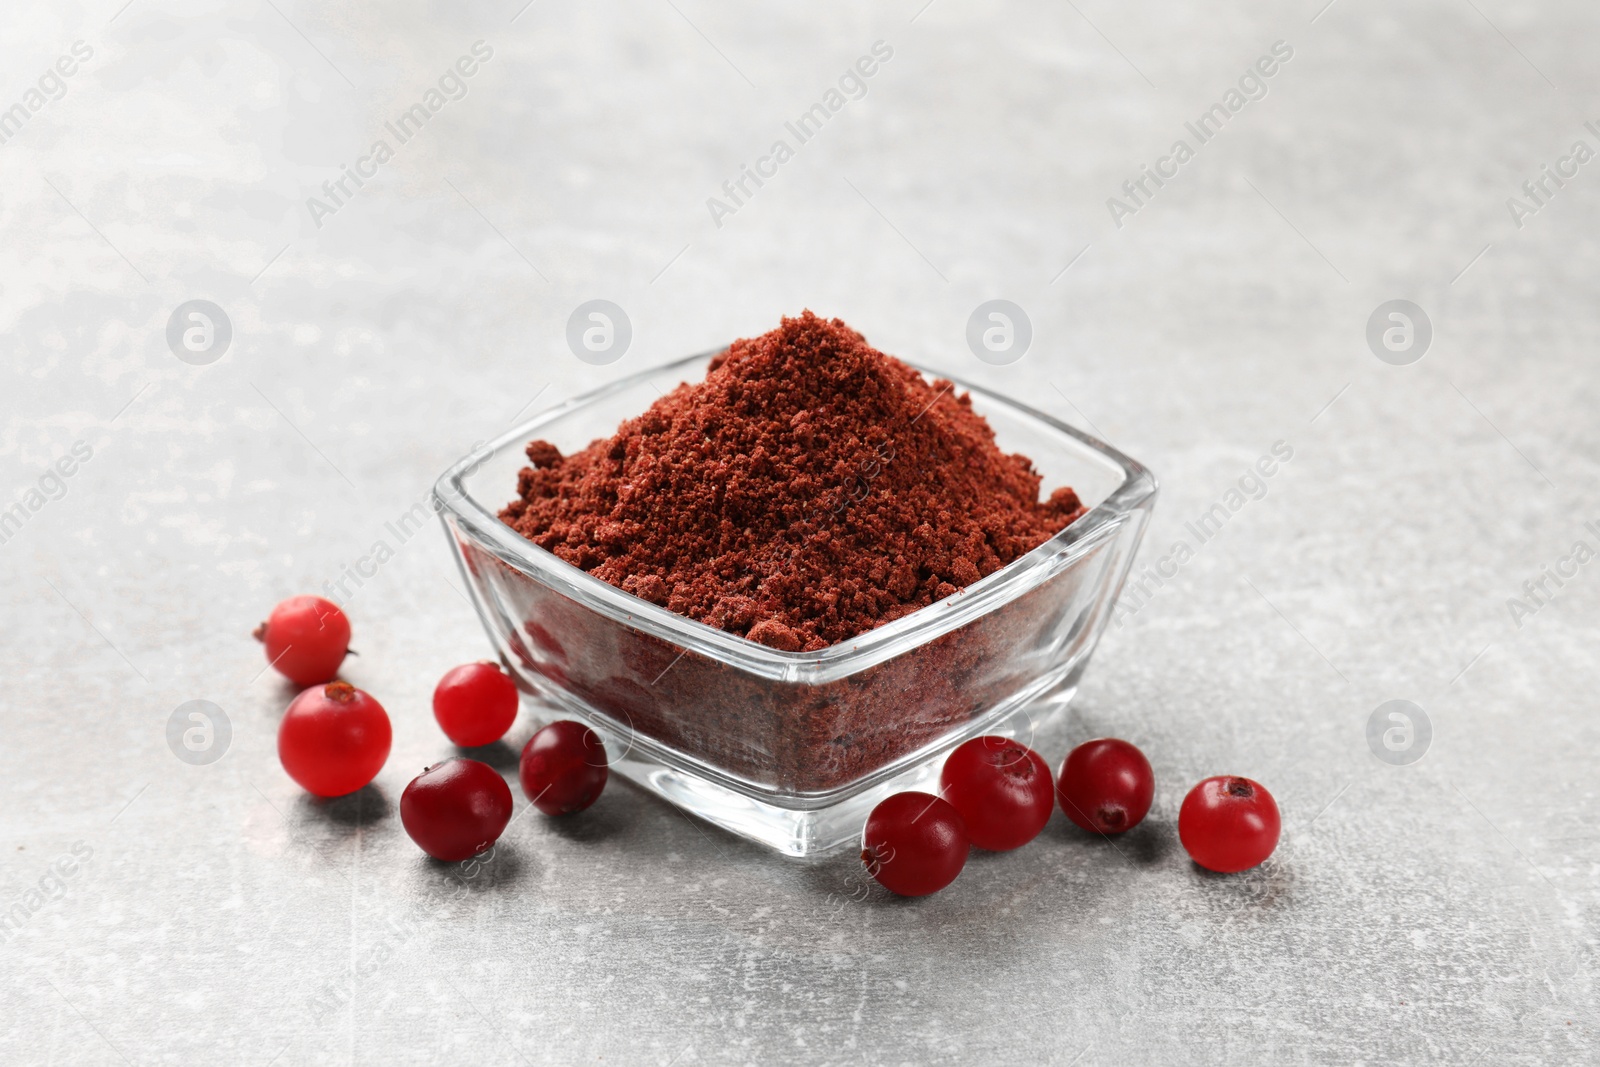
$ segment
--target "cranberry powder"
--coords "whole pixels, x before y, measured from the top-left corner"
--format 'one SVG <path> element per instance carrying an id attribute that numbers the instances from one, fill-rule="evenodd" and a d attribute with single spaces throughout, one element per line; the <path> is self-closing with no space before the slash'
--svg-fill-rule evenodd
<path id="1" fill-rule="evenodd" d="M 736 341 L 712 362 L 704 382 L 681 385 L 611 436 L 566 457 L 549 441 L 532 441 L 514 500 L 500 518 L 536 544 L 608 583 L 675 612 L 782 651 L 815 651 L 858 635 L 958 592 L 1045 542 L 1085 512 L 1074 490 L 1061 487 L 1040 503 L 1040 477 L 1027 457 L 1000 452 L 989 425 L 947 381 L 926 382 L 917 370 L 872 348 L 853 328 L 806 311 L 763 336 Z"/>

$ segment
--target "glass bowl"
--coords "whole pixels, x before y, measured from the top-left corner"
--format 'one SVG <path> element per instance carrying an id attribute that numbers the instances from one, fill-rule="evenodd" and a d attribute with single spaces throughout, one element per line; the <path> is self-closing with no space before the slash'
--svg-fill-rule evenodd
<path id="1" fill-rule="evenodd" d="M 1001 449 L 1030 456 L 1047 489 L 1071 484 L 1090 511 L 1039 547 L 954 595 L 850 640 L 813 652 L 782 652 L 717 629 L 630 595 L 539 548 L 497 518 L 514 497 L 527 441 L 543 437 L 570 455 L 638 414 L 679 381 L 702 379 L 712 351 L 647 370 L 557 405 L 463 458 L 438 479 L 433 496 L 481 621 L 537 719 L 577 718 L 593 727 L 606 742 L 612 770 L 694 815 L 793 857 L 815 856 L 857 841 L 870 808 L 894 790 L 935 787 L 943 754 L 968 738 L 988 733 L 1027 734 L 1066 708 L 1109 617 L 1154 504 L 1157 482 L 1144 466 L 1079 430 L 979 387 L 956 381 L 994 428 Z"/>

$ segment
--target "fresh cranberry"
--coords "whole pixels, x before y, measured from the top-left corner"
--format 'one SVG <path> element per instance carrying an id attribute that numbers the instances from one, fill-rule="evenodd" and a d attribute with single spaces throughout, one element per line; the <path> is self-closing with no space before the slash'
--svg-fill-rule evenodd
<path id="1" fill-rule="evenodd" d="M 519 767 L 519 777 L 523 791 L 538 810 L 547 815 L 571 814 L 587 808 L 600 796 L 608 777 L 608 763 L 603 742 L 593 730 L 578 721 L 564 720 L 549 724 L 534 734 L 522 751 Z"/>
<path id="2" fill-rule="evenodd" d="M 1062 765 L 1056 792 L 1064 814 L 1082 829 L 1103 834 L 1119 833 L 1133 828 L 1147 815 L 1153 799 L 1154 781 L 1151 765 L 1141 751 L 1129 742 L 1110 737 L 1085 742 L 1072 750 Z"/>
<path id="3" fill-rule="evenodd" d="M 407 833 L 424 852 L 438 860 L 453 862 L 467 859 L 489 848 L 506 828 L 512 814 L 512 794 L 502 776 L 485 763 L 453 756 L 428 768 L 405 788 L 400 801 L 400 818 Z"/>
<path id="4" fill-rule="evenodd" d="M 950 884 L 962 871 L 970 850 L 967 829 L 959 811 L 944 799 L 924 792 L 911 791 L 893 794 L 878 804 L 866 820 L 861 857 L 870 876 L 892 892 L 909 897 L 930 895 Z"/>
<path id="5" fill-rule="evenodd" d="M 282 601 L 253 632 L 253 636 L 263 643 L 268 662 L 283 675 L 302 687 L 328 682 L 334 678 L 348 651 L 351 629 L 348 618 L 338 606 L 323 598 L 314 596 L 295 596 Z"/>
<path id="6" fill-rule="evenodd" d="M 436 687 L 433 697 L 434 715 L 446 736 L 458 746 L 475 747 L 501 740 L 516 718 L 519 700 L 516 684 L 496 663 L 484 661 L 454 668 L 445 674 Z"/>
<path id="7" fill-rule="evenodd" d="M 367 786 L 382 768 L 389 754 L 392 737 L 390 721 L 383 707 L 370 695 L 342 681 L 302 691 L 289 706 L 278 730 L 279 759 L 291 778 L 309 792 L 322 797 L 343 796 Z"/>
<path id="8" fill-rule="evenodd" d="M 948 756 L 941 774 L 941 795 L 959 811 L 972 844 L 986 850 L 999 851 L 1014 849 L 1033 839 L 1047 823 L 1054 805 L 1053 779 L 1046 763 L 1035 751 L 1012 739 L 986 735 L 963 743 Z"/>
<path id="9" fill-rule="evenodd" d="M 1192 859 L 1203 868 L 1222 873 L 1232 873 L 1256 866 L 1272 855 L 1279 838 L 1281 825 L 1279 811 L 1273 798 L 1263 786 L 1249 779 L 1233 776 L 1216 776 L 1201 781 L 1186 796 L 1179 813 L 1179 837 Z"/>

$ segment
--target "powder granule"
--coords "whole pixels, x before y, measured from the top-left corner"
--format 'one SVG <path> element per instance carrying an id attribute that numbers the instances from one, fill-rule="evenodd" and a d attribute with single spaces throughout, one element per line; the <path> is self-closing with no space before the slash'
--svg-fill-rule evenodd
<path id="1" fill-rule="evenodd" d="M 556 556 L 646 601 L 783 651 L 816 651 L 904 616 L 987 576 L 1049 539 L 1086 510 L 1069 487 L 1039 502 L 1040 478 L 1027 457 L 1001 453 L 988 424 L 946 380 L 927 383 L 918 371 L 876 350 L 840 320 L 823 320 L 809 311 L 758 337 L 737 341 L 712 361 L 704 382 L 681 385 L 606 438 L 566 458 L 546 440 L 529 444 L 516 499 L 500 513 L 503 521 Z"/>

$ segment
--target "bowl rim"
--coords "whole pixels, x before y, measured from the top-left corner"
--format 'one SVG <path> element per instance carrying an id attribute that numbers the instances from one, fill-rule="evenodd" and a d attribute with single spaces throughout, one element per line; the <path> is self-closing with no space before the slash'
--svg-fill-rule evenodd
<path id="1" fill-rule="evenodd" d="M 1122 471 L 1122 481 L 1103 500 L 1048 540 L 992 574 L 946 598 L 851 639 L 809 652 L 784 652 L 650 603 L 587 573 L 537 545 L 501 521 L 498 514 L 467 491 L 464 482 L 485 460 L 510 445 L 535 439 L 538 430 L 578 410 L 665 373 L 684 369 L 727 351 L 725 346 L 654 365 L 557 403 L 469 452 L 440 475 L 432 490 L 434 510 L 455 520 L 506 565 L 618 622 L 755 675 L 810 685 L 834 681 L 938 638 L 1022 596 L 1096 549 L 1151 506 L 1160 486 L 1152 472 L 1136 460 L 1094 436 L 1006 396 L 940 371 L 902 360 L 922 374 L 978 396 L 1065 435 L 1104 457 Z"/>

